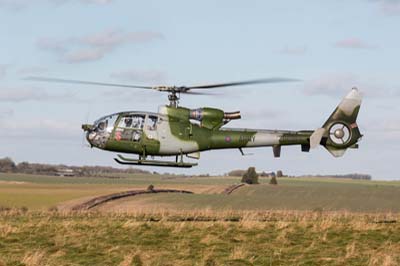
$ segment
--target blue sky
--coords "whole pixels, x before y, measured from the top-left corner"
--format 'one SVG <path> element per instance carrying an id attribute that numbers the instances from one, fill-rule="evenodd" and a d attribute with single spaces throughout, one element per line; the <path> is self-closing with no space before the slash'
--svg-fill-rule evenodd
<path id="1" fill-rule="evenodd" d="M 115 154 L 82 147 L 81 124 L 109 113 L 126 110 L 156 111 L 158 105 L 166 103 L 166 96 L 153 92 L 98 87 L 35 83 L 23 80 L 26 76 L 43 76 L 112 82 L 153 85 L 165 84 L 188 85 L 210 82 L 220 82 L 279 76 L 302 79 L 302 82 L 273 85 L 261 85 L 221 89 L 216 96 L 183 96 L 182 104 L 189 107 L 220 107 L 227 111 L 241 110 L 243 119 L 230 123 L 232 127 L 284 129 L 314 129 L 320 127 L 341 99 L 352 86 L 358 86 L 365 96 L 358 122 L 364 137 L 358 150 L 349 150 L 343 158 L 335 159 L 321 147 L 309 153 L 302 153 L 299 147 L 283 147 L 281 159 L 273 159 L 271 148 L 261 148 L 250 151 L 255 155 L 242 157 L 238 150 L 203 152 L 199 167 L 189 170 L 166 170 L 189 173 L 224 173 L 231 169 L 255 166 L 259 170 L 273 170 L 282 169 L 289 174 L 335 174 L 359 172 L 372 174 L 375 179 L 400 179 L 397 170 L 400 148 L 400 120 L 399 116 L 400 84 L 399 70 L 400 66 L 400 0 L 323 1 L 147 1 L 107 0 L 0 0 L 0 126 L 0 156 L 11 156 L 15 161 L 47 162 L 51 163 L 115 165 L 112 159 Z M 150 170 L 165 171 L 165 169 L 150 168 Z"/>

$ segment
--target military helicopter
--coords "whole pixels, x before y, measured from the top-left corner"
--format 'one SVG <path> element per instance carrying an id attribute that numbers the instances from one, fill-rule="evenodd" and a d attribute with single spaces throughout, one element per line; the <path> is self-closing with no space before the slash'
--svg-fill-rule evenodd
<path id="1" fill-rule="evenodd" d="M 144 86 L 117 84 L 53 78 L 31 77 L 30 80 L 79 84 L 155 90 L 161 92 L 168 93 L 169 105 L 160 106 L 157 113 L 136 111 L 114 113 L 100 118 L 92 124 L 83 124 L 82 128 L 91 147 L 97 148 L 108 151 L 138 155 L 138 159 L 128 158 L 119 154 L 115 160 L 118 164 L 129 165 L 134 165 L 189 168 L 199 164 L 183 161 L 184 156 L 194 159 L 200 159 L 200 152 L 215 149 L 237 149 L 244 155 L 243 148 L 271 146 L 274 157 L 280 157 L 282 146 L 291 145 L 300 145 L 302 152 L 308 152 L 319 145 L 325 147 L 333 156 L 338 157 L 342 156 L 348 148 L 358 148 L 358 142 L 362 137 L 356 122 L 361 104 L 362 98 L 357 88 L 352 88 L 329 117 L 322 127 L 315 130 L 289 131 L 283 130 L 236 129 L 224 127 L 232 120 L 241 119 L 240 111 L 232 112 L 226 112 L 219 109 L 207 107 L 192 109 L 179 106 L 180 94 L 202 94 L 200 90 L 206 90 L 225 87 L 297 81 L 293 79 L 281 78 L 272 78 L 225 83 L 194 86 Z M 148 159 L 149 156 L 154 157 L 174 156 L 176 160 L 170 161 Z"/>

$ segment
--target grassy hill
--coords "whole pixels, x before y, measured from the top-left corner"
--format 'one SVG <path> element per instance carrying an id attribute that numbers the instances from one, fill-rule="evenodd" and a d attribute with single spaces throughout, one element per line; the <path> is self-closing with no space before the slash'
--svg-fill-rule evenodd
<path id="1" fill-rule="evenodd" d="M 176 265 L 201 266 L 238 265 L 400 265 L 400 218 L 399 214 L 400 182 L 382 182 L 323 178 L 279 179 L 279 186 L 268 185 L 268 179 L 261 179 L 261 185 L 241 187 L 230 195 L 220 194 L 226 187 L 239 182 L 238 178 L 226 177 L 206 177 L 188 178 L 139 174 L 135 175 L 125 175 L 121 178 L 80 178 L 0 174 L 0 265 L 40 266 L 79 265 L 117 265 L 122 266 L 157 265 L 161 266 Z M 49 211 L 50 206 L 64 206 L 100 195 L 133 189 L 145 189 L 150 183 L 160 188 L 186 189 L 197 193 L 192 195 L 175 194 L 145 195 L 117 200 L 100 206 L 89 212 Z"/>
<path id="2" fill-rule="evenodd" d="M 327 178 L 279 178 L 279 186 L 268 185 L 269 179 L 260 178 L 261 185 L 246 186 L 239 189 L 230 195 L 220 194 L 227 186 L 238 183 L 240 178 L 230 177 L 187 177 L 165 176 L 138 174 L 134 175 L 125 175 L 121 178 L 63 177 L 0 174 L 0 206 L 7 207 L 26 207 L 32 210 L 44 210 L 68 201 L 76 200 L 133 189 L 145 189 L 150 183 L 159 188 L 170 188 L 190 190 L 197 194 L 191 195 L 170 194 L 156 195 L 145 195 L 121 200 L 107 205 L 104 209 L 113 210 L 114 207 L 119 205 L 152 208 L 161 207 L 171 209 L 204 209 L 261 210 L 343 210 L 363 212 L 400 212 L 400 182 L 370 181 Z"/>
<path id="3" fill-rule="evenodd" d="M 398 215 L 364 215 L 344 213 L 321 214 L 313 212 L 271 212 L 262 214 L 248 213 L 203 213 L 189 212 L 154 214 L 120 214 L 88 213 L 62 214 L 46 212 L 23 213 L 14 212 L 0 213 L 0 265 L 25 265 L 29 266 L 50 265 L 95 265 L 99 266 L 120 265 L 157 265 L 161 266 L 176 265 L 199 265 L 203 266 L 218 265 L 349 265 L 400 265 L 400 225 L 391 221 L 399 219 Z"/>

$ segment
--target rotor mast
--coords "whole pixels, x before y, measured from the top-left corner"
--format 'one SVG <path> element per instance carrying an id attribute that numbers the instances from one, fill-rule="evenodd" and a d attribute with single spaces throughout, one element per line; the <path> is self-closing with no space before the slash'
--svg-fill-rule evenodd
<path id="1" fill-rule="evenodd" d="M 176 91 L 171 91 L 168 95 L 168 99 L 170 103 L 169 104 L 170 107 L 176 107 L 174 108 L 178 107 L 180 96 L 179 94 L 178 96 Z"/>

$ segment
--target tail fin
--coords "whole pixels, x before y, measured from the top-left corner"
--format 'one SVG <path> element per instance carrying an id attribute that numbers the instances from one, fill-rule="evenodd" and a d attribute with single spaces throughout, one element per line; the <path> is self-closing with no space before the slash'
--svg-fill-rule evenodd
<path id="1" fill-rule="evenodd" d="M 361 139 L 362 135 L 359 130 L 356 121 L 360 108 L 362 100 L 362 97 L 357 88 L 353 88 L 345 97 L 337 107 L 335 110 L 324 124 L 321 129 L 317 129 L 310 138 L 311 146 L 315 146 L 319 144 L 323 145 L 334 157 L 341 157 L 348 148 L 358 148 L 357 142 Z"/>

